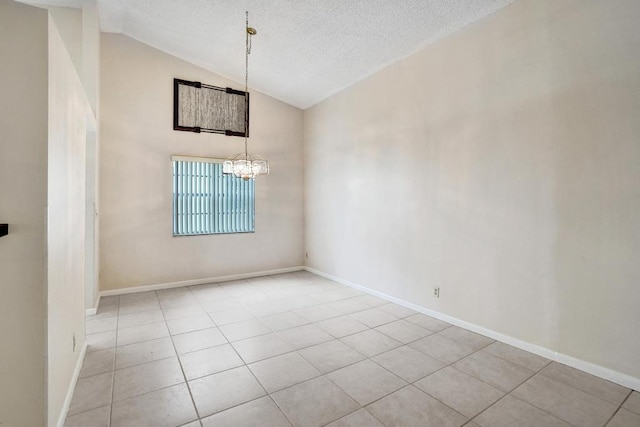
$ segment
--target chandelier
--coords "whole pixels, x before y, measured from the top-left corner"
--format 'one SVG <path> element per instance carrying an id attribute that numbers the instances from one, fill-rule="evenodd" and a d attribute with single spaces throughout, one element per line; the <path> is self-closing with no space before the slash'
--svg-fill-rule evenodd
<path id="1" fill-rule="evenodd" d="M 269 174 L 269 165 L 267 160 L 257 155 L 248 153 L 248 115 L 249 111 L 248 86 L 248 73 L 249 55 L 251 51 L 251 37 L 257 34 L 256 29 L 249 27 L 248 12 L 246 12 L 245 51 L 245 117 L 244 152 L 236 154 L 223 162 L 223 173 L 227 174 L 231 174 L 244 180 L 255 179 L 256 176 Z"/>

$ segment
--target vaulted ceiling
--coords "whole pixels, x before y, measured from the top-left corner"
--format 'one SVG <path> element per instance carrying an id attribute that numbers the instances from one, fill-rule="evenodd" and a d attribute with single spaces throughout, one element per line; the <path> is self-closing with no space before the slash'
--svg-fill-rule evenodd
<path id="1" fill-rule="evenodd" d="M 508 5 L 512 0 L 214 0 L 98 0 L 102 31 L 124 34 L 156 48 L 238 82 L 244 82 L 244 35 L 245 9 L 250 11 L 250 25 L 257 29 L 250 60 L 250 86 L 283 101 L 303 109 L 313 105 L 383 68 L 468 25 L 483 18 Z M 79 7 L 82 0 L 23 0 L 34 3 L 45 3 L 60 6 Z"/>

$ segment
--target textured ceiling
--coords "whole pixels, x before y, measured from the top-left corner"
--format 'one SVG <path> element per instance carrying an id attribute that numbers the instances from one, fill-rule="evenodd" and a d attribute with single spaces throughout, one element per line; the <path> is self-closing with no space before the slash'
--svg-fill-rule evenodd
<path id="1" fill-rule="evenodd" d="M 250 25 L 257 29 L 250 61 L 250 86 L 300 108 L 307 108 L 394 62 L 509 4 L 514 0 L 244 0 L 98 0 L 102 31 L 121 33 L 238 82 L 244 82 L 244 11 L 250 10 Z M 71 7 L 77 0 L 39 0 L 40 4 L 49 1 L 58 5 L 67 1 Z"/>

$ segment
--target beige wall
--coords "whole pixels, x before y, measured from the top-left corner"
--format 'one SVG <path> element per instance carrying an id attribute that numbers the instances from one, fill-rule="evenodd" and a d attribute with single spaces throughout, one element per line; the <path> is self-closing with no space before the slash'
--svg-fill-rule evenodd
<path id="1" fill-rule="evenodd" d="M 99 21 L 96 0 L 83 0 L 81 9 L 51 6 L 47 8 L 58 30 L 77 73 L 83 84 L 85 94 L 91 106 L 96 122 L 96 128 L 99 124 L 99 112 L 97 108 L 99 97 L 100 37 Z M 99 293 L 98 284 L 98 267 L 97 263 L 98 243 L 97 223 L 98 219 L 98 185 L 97 181 L 98 165 L 97 155 L 99 142 L 97 129 L 90 129 L 87 134 L 86 181 L 86 233 L 85 281 L 86 285 L 85 300 L 86 309 L 95 309 Z"/>
<path id="2" fill-rule="evenodd" d="M 0 103 L 0 223 L 10 223 L 10 235 L 0 238 L 0 287 L 3 293 L 0 302 L 0 426 L 42 426 L 45 422 L 45 371 L 46 261 L 45 257 L 46 231 L 45 209 L 47 197 L 47 11 L 4 0 L 0 0 Z"/>
<path id="3" fill-rule="evenodd" d="M 97 0 L 83 0 L 82 5 L 82 71 L 81 75 L 86 94 L 93 111 L 96 118 L 99 118 L 99 102 L 100 96 L 99 92 L 100 80 L 100 36 L 101 38 L 99 19 L 98 13 Z"/>
<path id="4" fill-rule="evenodd" d="M 68 7 L 58 7 L 52 6 L 47 8 L 59 32 L 68 53 L 72 60 L 74 66 L 80 75 L 82 74 L 83 62 L 83 30 L 82 25 L 83 21 L 82 10 Z"/>
<path id="5" fill-rule="evenodd" d="M 81 8 L 62 7 L 50 6 L 46 7 L 56 26 L 75 68 L 83 83 L 87 97 L 96 116 L 99 96 L 100 36 L 99 20 L 97 8 L 97 0 L 84 0 Z"/>
<path id="6" fill-rule="evenodd" d="M 47 8 L 70 56 L 76 71 L 83 83 L 86 95 L 89 100 L 96 96 L 95 89 L 98 81 L 99 53 L 99 30 L 95 5 L 95 0 L 83 2 L 82 9 L 52 6 Z M 97 280 L 96 263 L 97 246 L 95 229 L 96 211 L 95 196 L 97 192 L 97 160 L 95 155 L 97 143 L 96 131 L 89 131 L 87 135 L 87 188 L 85 204 L 86 218 L 85 230 L 87 253 L 85 259 L 85 305 L 87 309 L 94 309 L 99 292 Z M 91 102 L 92 109 L 96 112 L 95 104 Z M 94 248 L 93 252 L 88 250 Z"/>
<path id="7" fill-rule="evenodd" d="M 49 56 L 48 201 L 48 363 L 48 425 L 57 425 L 59 417 L 66 415 L 65 399 L 69 390 L 85 339 L 85 205 L 86 143 L 87 123 L 92 121 L 92 112 L 79 77 L 53 19 L 49 19 Z M 72 346 L 75 335 L 76 347 Z"/>
<path id="8" fill-rule="evenodd" d="M 519 0 L 496 14 L 381 71 L 305 112 L 305 235 L 310 267 L 498 332 L 626 374 L 640 384 L 640 344 L 636 329 L 640 322 L 640 267 L 637 261 L 640 250 L 640 48 L 640 2 L 633 0 Z M 432 296 L 434 286 L 442 288 L 439 300 Z"/>
<path id="9" fill-rule="evenodd" d="M 256 233 L 250 234 L 172 237 L 172 176 L 170 158 L 172 154 L 215 157 L 226 157 L 243 150 L 243 138 L 181 132 L 172 130 L 173 78 L 195 80 L 214 85 L 241 88 L 242 84 L 230 81 L 121 35 L 102 34 L 100 162 L 100 285 L 102 291 L 142 285 L 159 284 L 299 266 L 303 264 L 302 149 L 303 111 L 256 92 L 252 92 L 250 150 L 263 155 L 270 160 L 271 174 L 256 181 Z"/>

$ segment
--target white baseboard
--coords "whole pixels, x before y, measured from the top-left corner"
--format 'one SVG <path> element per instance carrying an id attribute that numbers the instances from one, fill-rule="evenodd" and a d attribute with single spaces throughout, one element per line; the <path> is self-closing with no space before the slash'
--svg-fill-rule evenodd
<path id="1" fill-rule="evenodd" d="M 363 286 L 310 267 L 304 267 L 305 270 L 318 275 L 353 288 L 378 297 L 457 326 L 480 334 L 504 343 L 588 373 L 635 390 L 640 390 L 640 378 L 636 378 L 626 374 L 598 365 L 537 345 L 515 338 L 493 330 L 453 317 L 403 300 Z"/>
<path id="2" fill-rule="evenodd" d="M 230 281 L 272 275 L 304 270 L 303 266 L 294 267 L 240 274 L 221 276 L 167 283 L 139 286 L 103 291 L 99 293 L 100 297 L 119 295 L 175 288 L 197 285 Z"/>
<path id="3" fill-rule="evenodd" d="M 73 395 L 78 379 L 82 366 L 84 359 L 88 346 L 86 340 L 81 350 L 77 360 L 75 369 L 65 397 L 64 403 L 59 416 L 57 424 L 57 427 L 64 427 L 67 415 L 69 410 Z"/>
<path id="4" fill-rule="evenodd" d="M 94 307 L 92 308 L 86 309 L 86 316 L 94 315 L 97 314 L 99 308 L 100 300 L 100 294 L 98 294 L 94 303 Z"/>

